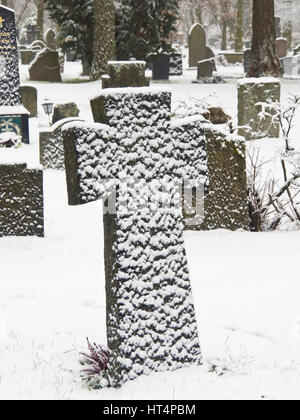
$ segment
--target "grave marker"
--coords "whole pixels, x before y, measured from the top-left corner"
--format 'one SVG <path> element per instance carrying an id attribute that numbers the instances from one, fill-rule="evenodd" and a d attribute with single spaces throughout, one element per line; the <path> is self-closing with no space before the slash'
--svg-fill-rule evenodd
<path id="1" fill-rule="evenodd" d="M 22 137 L 23 142 L 29 143 L 29 130 L 28 121 L 29 115 L 27 111 L 22 105 L 21 101 L 20 82 L 17 43 L 16 35 L 15 16 L 14 11 L 4 6 L 0 6 L 0 88 L 0 132 L 10 131 L 14 132 Z"/>
<path id="2" fill-rule="evenodd" d="M 207 58 L 206 45 L 206 35 L 205 30 L 203 26 L 197 23 L 198 24 L 193 25 L 190 31 L 189 38 L 189 67 L 197 67 L 198 62 Z"/>
<path id="3" fill-rule="evenodd" d="M 278 55 L 280 59 L 286 57 L 288 53 L 288 41 L 284 38 L 278 38 L 277 41 L 277 47 Z"/>
<path id="4" fill-rule="evenodd" d="M 183 224 L 180 193 L 184 178 L 191 181 L 189 188 L 196 188 L 207 181 L 206 173 L 207 169 L 204 137 L 202 130 L 202 117 L 194 117 L 170 123 L 171 109 L 171 92 L 153 89 L 152 88 L 109 90 L 92 101 L 94 118 L 106 123 L 93 125 L 78 123 L 65 126 L 63 134 L 64 139 L 69 203 L 73 205 L 83 204 L 102 198 L 106 200 L 104 208 L 105 257 L 107 304 L 107 326 L 108 346 L 110 351 L 108 377 L 111 386 L 118 386 L 141 375 L 153 372 L 173 370 L 201 363 L 201 354 L 183 236 Z M 110 198 L 109 192 L 118 185 L 118 194 Z"/>

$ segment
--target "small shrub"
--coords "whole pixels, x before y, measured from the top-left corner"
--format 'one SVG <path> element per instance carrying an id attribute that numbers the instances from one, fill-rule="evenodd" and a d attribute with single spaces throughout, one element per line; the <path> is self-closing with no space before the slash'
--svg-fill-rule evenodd
<path id="1" fill-rule="evenodd" d="M 91 344 L 87 337 L 88 353 L 80 353 L 81 358 L 79 363 L 85 368 L 81 370 L 82 376 L 83 381 L 86 382 L 89 387 L 93 389 L 98 389 L 108 385 L 107 377 L 106 373 L 108 369 L 108 361 L 109 353 L 108 349 L 101 345 Z"/>

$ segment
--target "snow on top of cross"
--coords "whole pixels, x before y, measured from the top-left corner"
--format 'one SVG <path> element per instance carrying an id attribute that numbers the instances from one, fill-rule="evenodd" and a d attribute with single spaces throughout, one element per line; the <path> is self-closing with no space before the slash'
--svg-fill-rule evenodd
<path id="1" fill-rule="evenodd" d="M 96 95 L 90 98 L 90 100 L 93 100 L 101 96 L 107 97 L 113 95 L 127 95 L 127 96 L 140 94 L 147 95 L 156 95 L 164 93 L 171 93 L 171 89 L 170 88 L 162 87 L 134 87 L 132 88 L 116 88 L 106 89 L 102 90 L 100 94 L 99 93 Z"/>
<path id="2" fill-rule="evenodd" d="M 108 65 L 115 65 L 113 64 L 117 65 L 132 64 L 142 64 L 146 65 L 146 62 L 141 60 L 125 60 L 123 61 L 108 61 Z"/>
<path id="3" fill-rule="evenodd" d="M 93 127 L 95 129 L 110 131 L 111 129 L 112 128 L 107 125 L 99 123 L 95 123 L 87 122 L 80 120 L 76 121 L 67 122 L 64 126 L 63 125 L 62 131 L 66 131 L 70 129 L 79 128 L 79 129 L 84 128 L 89 128 Z"/>
<path id="4" fill-rule="evenodd" d="M 258 84 L 277 83 L 281 83 L 280 80 L 274 77 L 262 77 L 258 78 L 245 78 L 238 81 L 238 84 L 239 86 L 251 83 L 252 84 Z"/>

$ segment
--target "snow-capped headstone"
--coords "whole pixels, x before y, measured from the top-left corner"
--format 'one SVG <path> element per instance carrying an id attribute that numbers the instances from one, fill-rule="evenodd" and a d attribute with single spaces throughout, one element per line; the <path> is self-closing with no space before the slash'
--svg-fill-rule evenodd
<path id="1" fill-rule="evenodd" d="M 277 42 L 277 47 L 278 55 L 280 59 L 286 57 L 288 53 L 288 42 L 286 38 L 279 38 L 275 41 Z"/>
<path id="2" fill-rule="evenodd" d="M 202 60 L 198 62 L 197 67 L 197 79 L 200 80 L 204 78 L 208 78 L 213 76 L 213 73 L 215 69 L 215 60 L 214 58 L 210 58 L 208 59 Z"/>
<path id="3" fill-rule="evenodd" d="M 102 88 L 105 89 L 111 88 L 130 87 L 138 87 L 149 86 L 150 82 L 150 78 L 145 76 L 146 65 L 146 61 L 109 61 L 107 64 L 108 70 L 108 74 L 102 76 Z"/>
<path id="4" fill-rule="evenodd" d="M 14 11 L 4 6 L 0 6 L 0 133 L 12 131 L 19 135 L 25 143 L 29 143 L 28 111 L 22 106 L 21 101 L 19 66 L 16 33 L 15 16 Z"/>
<path id="5" fill-rule="evenodd" d="M 206 35 L 204 27 L 199 23 L 193 25 L 190 31 L 189 38 L 189 67 L 197 67 L 198 62 L 207 58 L 206 43 Z"/>
<path id="6" fill-rule="evenodd" d="M 280 102 L 281 90 L 281 85 L 280 80 L 270 77 L 262 77 L 260 78 L 249 78 L 241 79 L 238 83 L 238 118 L 239 134 L 249 140 L 253 140 L 266 137 L 273 138 L 278 138 L 280 134 L 280 125 L 278 120 L 274 116 L 276 112 L 271 104 Z"/>
<path id="7" fill-rule="evenodd" d="M 46 48 L 46 49 L 40 51 L 35 58 L 31 63 L 29 67 L 29 73 L 31 82 L 32 81 L 60 82 L 61 82 L 61 72 L 59 58 L 59 52 L 51 50 Z"/>
<path id="8" fill-rule="evenodd" d="M 171 123 L 171 91 L 146 88 L 131 89 L 110 89 L 92 101 L 94 119 L 106 123 L 93 125 L 79 123 L 66 125 L 63 131 L 69 203 L 74 206 L 104 198 L 105 269 L 106 273 L 107 333 L 109 353 L 108 377 L 110 386 L 118 386 L 143 374 L 172 370 L 201 363 L 201 355 L 183 235 L 184 230 L 181 206 L 181 195 L 183 180 L 190 180 L 189 188 L 196 189 L 207 181 L 207 168 L 204 138 L 202 128 L 202 118 L 198 116 Z"/>

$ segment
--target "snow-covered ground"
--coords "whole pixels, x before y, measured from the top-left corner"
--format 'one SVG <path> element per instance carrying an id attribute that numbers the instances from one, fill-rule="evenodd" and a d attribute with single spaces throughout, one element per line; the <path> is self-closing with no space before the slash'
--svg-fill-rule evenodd
<path id="1" fill-rule="evenodd" d="M 86 349 L 85 337 L 105 345 L 105 302 L 101 202 L 75 208 L 68 206 L 64 173 L 46 170 L 44 179 L 45 199 L 46 237 L 42 239 L 34 238 L 0 238 L 0 398 L 33 399 L 213 399 L 300 399 L 300 308 L 299 303 L 300 287 L 299 254 L 300 232 L 251 233 L 222 231 L 186 233 L 186 243 L 204 361 L 204 366 L 168 373 L 154 374 L 126 384 L 121 390 L 106 389 L 99 391 L 89 391 L 83 387 L 80 379 L 79 352 Z M 169 85 L 175 101 L 195 97 L 213 97 L 232 115 L 236 115 L 237 101 L 236 84 L 234 80 L 221 85 L 194 85 L 195 71 L 186 71 L 181 79 L 175 77 Z M 76 101 L 81 111 L 81 117 L 91 120 L 88 98 L 94 95 L 101 86 L 99 82 L 71 84 L 30 83 L 38 87 L 40 104 L 46 95 L 56 102 Z M 0 154 L 1 161 L 15 158 L 38 164 L 38 131 L 47 121 L 40 110 L 40 118 L 31 121 L 32 145 Z M 278 141 L 264 140 L 257 143 L 265 158 L 273 158 L 280 146 Z M 300 94 L 300 82 L 286 80 L 283 85 L 283 98 L 290 92 Z M 79 73 L 79 65 L 68 63 L 66 79 L 75 79 Z M 296 146 L 300 130 L 300 114 L 293 132 Z M 26 83 L 26 68 L 22 66 L 22 80 Z"/>

